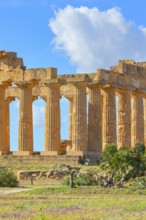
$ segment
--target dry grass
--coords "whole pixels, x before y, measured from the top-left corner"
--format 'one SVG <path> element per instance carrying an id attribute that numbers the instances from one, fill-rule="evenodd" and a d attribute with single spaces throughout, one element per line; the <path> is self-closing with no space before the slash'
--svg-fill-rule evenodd
<path id="1" fill-rule="evenodd" d="M 78 219 L 95 220 L 146 220 L 146 190 L 137 190 L 133 191 L 128 189 L 104 189 L 96 187 L 80 187 L 72 189 L 65 186 L 60 185 L 56 185 L 49 186 L 45 185 L 42 187 L 38 181 L 35 185 L 31 186 L 25 183 L 27 185 L 26 189 L 30 189 L 31 190 L 15 194 L 3 195 L 0 196 L 0 219 L 17 219 L 48 220 L 53 220 L 57 219 L 62 220 L 74 220 Z"/>

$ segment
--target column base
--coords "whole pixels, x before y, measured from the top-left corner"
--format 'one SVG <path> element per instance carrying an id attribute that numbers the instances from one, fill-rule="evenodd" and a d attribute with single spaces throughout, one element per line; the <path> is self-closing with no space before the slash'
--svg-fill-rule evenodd
<path id="1" fill-rule="evenodd" d="M 11 152 L 0 151 L 0 155 L 7 155 Z"/>
<path id="2" fill-rule="evenodd" d="M 69 151 L 68 150 L 67 155 L 74 156 L 83 156 L 87 154 L 87 151 Z"/>
<path id="3" fill-rule="evenodd" d="M 28 156 L 33 154 L 33 152 L 31 151 L 20 151 L 16 152 L 12 152 L 13 155 L 20 156 Z"/>
<path id="4" fill-rule="evenodd" d="M 101 158 L 102 154 L 102 152 L 96 151 L 88 151 L 86 155 L 88 156 Z"/>
<path id="5" fill-rule="evenodd" d="M 60 151 L 43 151 L 45 152 L 40 152 L 40 155 L 44 155 L 45 157 L 45 155 L 52 156 L 58 155 L 62 155 L 62 152 Z"/>
<path id="6" fill-rule="evenodd" d="M 102 154 L 102 152 L 98 152 L 86 151 L 69 151 L 68 150 L 67 155 L 74 156 L 98 156 L 100 158 Z"/>

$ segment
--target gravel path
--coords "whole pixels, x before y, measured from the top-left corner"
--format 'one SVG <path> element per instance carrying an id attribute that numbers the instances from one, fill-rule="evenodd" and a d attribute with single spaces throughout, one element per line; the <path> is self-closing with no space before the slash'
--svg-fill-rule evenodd
<path id="1" fill-rule="evenodd" d="M 17 188 L 13 189 L 2 189 L 1 187 L 0 191 L 0 195 L 12 194 L 14 193 L 25 192 L 23 191 L 33 190 L 30 188 L 21 188 L 15 189 Z"/>

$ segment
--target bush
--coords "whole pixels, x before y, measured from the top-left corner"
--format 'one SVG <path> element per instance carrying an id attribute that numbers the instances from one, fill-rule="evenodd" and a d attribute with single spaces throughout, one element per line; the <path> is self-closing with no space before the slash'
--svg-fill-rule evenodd
<path id="1" fill-rule="evenodd" d="M 84 173 L 86 174 L 81 173 L 77 175 L 75 175 L 73 179 L 74 179 L 74 185 L 77 186 L 90 186 L 97 185 L 97 182 L 93 175 L 94 174 L 87 172 L 89 173 Z M 69 186 L 70 184 L 70 177 L 66 177 L 63 181 L 63 185 L 64 184 Z"/>
<path id="2" fill-rule="evenodd" d="M 142 156 L 145 152 L 145 148 L 144 144 L 140 142 L 141 143 L 137 143 L 134 148 L 133 151 L 135 153 L 140 156 Z"/>
<path id="3" fill-rule="evenodd" d="M 117 146 L 116 148 L 115 144 L 106 144 L 105 148 L 102 154 L 102 156 L 100 160 L 100 164 L 101 168 L 106 169 L 111 166 L 111 162 L 113 158 L 117 151 Z"/>
<path id="4" fill-rule="evenodd" d="M 118 150 L 112 145 L 107 145 L 105 149 L 105 152 L 103 152 L 103 157 L 102 155 L 100 166 L 105 170 L 114 175 L 114 177 L 115 181 L 119 181 L 122 177 L 123 178 L 126 180 L 130 179 L 131 177 L 133 178 L 143 176 L 146 169 L 146 160 L 145 147 L 143 143 L 137 143 L 133 149 L 128 147 L 121 148 Z"/>
<path id="5" fill-rule="evenodd" d="M 62 180 L 63 185 L 65 185 L 69 186 L 70 184 L 70 177 L 68 176 L 66 177 Z"/>
<path id="6" fill-rule="evenodd" d="M 91 173 L 86 173 L 88 174 L 80 174 L 75 180 L 75 185 L 80 186 L 92 186 L 97 184 L 97 183 L 95 179 Z"/>
<path id="7" fill-rule="evenodd" d="M 13 172 L 9 171 L 6 169 L 1 169 L 0 172 L 0 187 L 14 187 L 18 186 L 18 183 L 17 178 L 14 174 Z"/>
<path id="8" fill-rule="evenodd" d="M 83 165 L 85 162 L 85 158 L 81 156 L 79 156 L 78 163 Z"/>
<path id="9" fill-rule="evenodd" d="M 84 173 L 80 173 L 74 180 L 75 185 L 78 186 L 92 186 L 97 184 L 97 182 L 93 175 L 94 174 L 87 172 L 89 173 L 82 174 Z"/>
<path id="10" fill-rule="evenodd" d="M 110 168 L 113 172 L 116 178 L 119 179 L 123 178 L 128 179 L 131 177 L 135 177 L 135 168 L 137 164 L 135 160 L 134 159 L 133 154 L 131 149 L 127 147 L 126 147 L 118 150 L 111 161 L 111 166 Z"/>

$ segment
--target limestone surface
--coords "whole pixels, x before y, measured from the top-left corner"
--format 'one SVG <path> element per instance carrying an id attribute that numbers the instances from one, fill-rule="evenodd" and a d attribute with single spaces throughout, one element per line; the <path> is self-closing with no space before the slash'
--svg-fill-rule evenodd
<path id="1" fill-rule="evenodd" d="M 16 155 L 28 155 L 33 154 L 33 119 L 32 107 L 33 101 L 39 97 L 43 99 L 46 103 L 45 112 L 45 122 L 44 143 L 45 149 L 42 155 L 52 155 L 65 154 L 78 156 L 82 156 L 86 154 L 91 155 L 96 155 L 100 156 L 106 145 L 113 143 L 120 147 L 130 146 L 132 147 L 138 142 L 142 142 L 146 143 L 146 62 L 136 62 L 133 60 L 120 60 L 117 66 L 111 67 L 110 70 L 98 69 L 96 73 L 74 74 L 67 74 L 57 75 L 57 68 L 40 68 L 28 69 L 24 66 L 22 58 L 18 58 L 16 52 L 6 52 L 0 49 L 0 154 L 5 154 L 10 152 L 10 135 L 9 126 L 10 122 L 9 103 L 17 98 L 20 100 L 19 117 L 18 151 L 13 153 Z M 60 136 L 60 101 L 61 97 L 67 98 L 69 102 L 69 140 L 61 141 Z"/>

